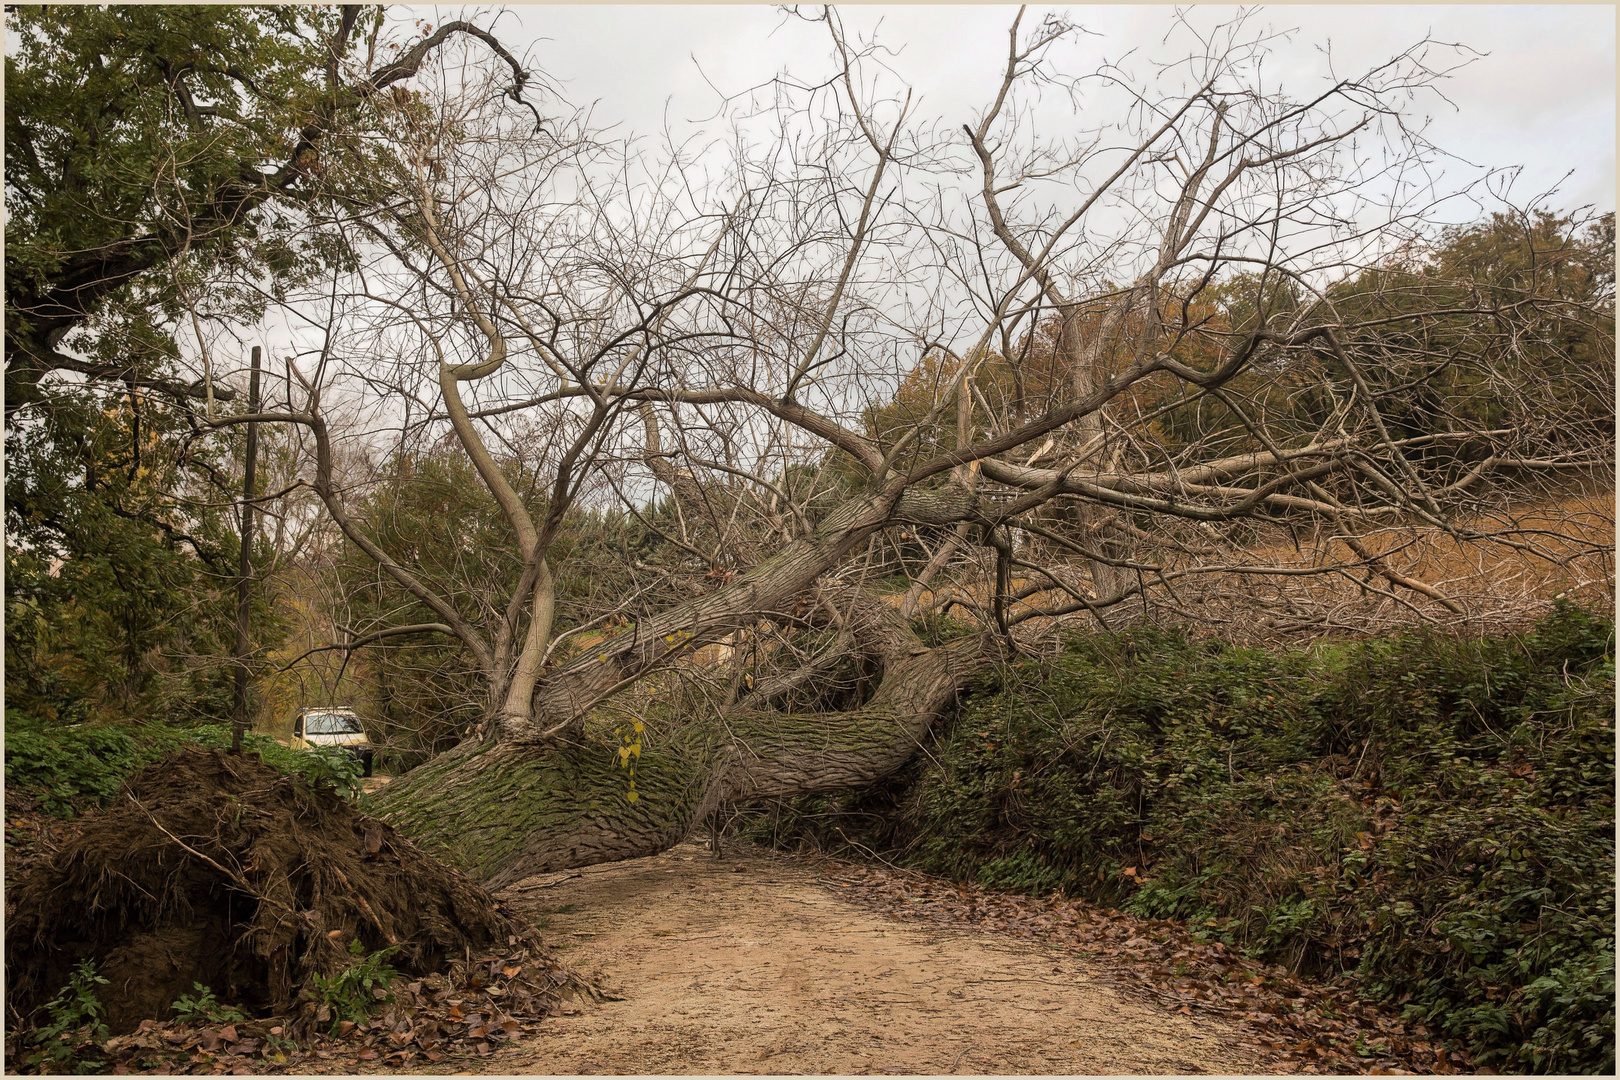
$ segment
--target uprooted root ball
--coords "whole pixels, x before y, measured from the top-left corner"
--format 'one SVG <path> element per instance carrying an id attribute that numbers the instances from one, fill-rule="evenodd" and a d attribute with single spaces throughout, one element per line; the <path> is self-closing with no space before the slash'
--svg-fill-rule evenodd
<path id="1" fill-rule="evenodd" d="M 424 976 L 449 962 L 512 944 L 526 933 L 485 890 L 423 853 L 387 825 L 362 814 L 329 790 L 318 790 L 253 758 L 190 747 L 130 778 L 112 807 L 88 820 L 82 833 L 22 879 L 11 898 L 6 937 L 8 1004 L 14 1024 L 25 1020 L 68 981 L 74 965 L 89 957 L 108 981 L 99 992 L 113 1034 L 134 1029 L 142 1019 L 167 1016 L 172 1003 L 200 983 L 254 1013 L 286 1016 L 300 1029 L 314 1023 L 314 976 L 330 977 L 354 962 L 349 946 L 357 939 L 367 952 L 398 945 L 388 964 L 405 973 Z"/>

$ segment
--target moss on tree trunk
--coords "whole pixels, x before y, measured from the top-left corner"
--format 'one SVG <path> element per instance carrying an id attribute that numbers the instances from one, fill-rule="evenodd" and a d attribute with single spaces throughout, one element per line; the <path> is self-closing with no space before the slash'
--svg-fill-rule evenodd
<path id="1" fill-rule="evenodd" d="M 924 734 L 968 679 L 987 667 L 987 651 L 980 639 L 962 639 L 934 649 L 916 649 L 893 658 L 875 695 L 859 709 L 822 713 L 745 712 L 685 721 L 677 729 L 648 740 L 637 763 L 633 801 L 614 735 L 591 724 L 576 743 L 541 745 L 496 741 L 465 745 L 416 769 L 377 794 L 378 813 L 424 847 L 495 888 L 534 874 L 659 853 L 682 840 L 713 811 L 728 803 L 838 789 L 871 782 L 895 772 L 914 755 Z"/>

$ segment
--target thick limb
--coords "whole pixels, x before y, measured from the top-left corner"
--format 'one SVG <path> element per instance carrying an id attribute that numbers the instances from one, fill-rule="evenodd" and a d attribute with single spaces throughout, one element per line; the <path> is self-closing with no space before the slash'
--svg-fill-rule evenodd
<path id="1" fill-rule="evenodd" d="M 539 873 L 658 853 L 681 841 L 723 805 L 749 800 L 833 790 L 869 783 L 895 772 L 915 754 L 925 733 L 967 681 L 987 669 L 994 646 L 972 637 L 929 650 L 917 644 L 912 655 L 894 655 L 874 696 L 858 709 L 834 713 L 739 712 L 725 716 L 687 717 L 667 733 L 650 732 L 636 767 L 636 798 L 631 801 L 626 770 L 617 767 L 617 739 L 590 726 L 575 742 L 542 746 L 504 741 L 468 744 L 411 772 L 376 794 L 380 814 L 423 845 L 494 888 Z"/>

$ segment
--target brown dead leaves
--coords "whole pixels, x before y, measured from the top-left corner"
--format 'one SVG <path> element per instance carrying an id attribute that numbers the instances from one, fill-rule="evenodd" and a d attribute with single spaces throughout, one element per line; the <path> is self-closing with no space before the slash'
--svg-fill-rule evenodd
<path id="1" fill-rule="evenodd" d="M 454 964 L 449 975 L 435 974 L 393 986 L 394 999 L 375 1019 L 359 1024 L 344 1022 L 298 1045 L 283 1037 L 285 1028 L 275 1020 L 251 1021 L 223 1027 L 191 1026 L 147 1020 L 133 1034 L 113 1038 L 100 1047 L 115 1074 L 138 1073 L 244 1075 L 313 1070 L 324 1073 L 376 1072 L 439 1063 L 454 1055 L 488 1057 L 519 1036 L 535 1032 L 542 1019 L 556 1012 L 571 1011 L 565 1001 L 596 990 L 546 957 L 516 946 L 509 956 L 487 956 Z"/>
<path id="2" fill-rule="evenodd" d="M 1138 918 L 1078 901 L 993 892 L 916 873 L 836 863 L 831 878 L 865 906 L 900 918 L 993 929 L 1018 939 L 1073 948 L 1105 969 L 1102 981 L 1149 998 L 1180 1013 L 1207 1012 L 1241 1024 L 1251 1047 L 1280 1071 L 1311 1073 L 1410 1074 L 1476 1073 L 1467 1055 L 1442 1044 L 1421 1025 L 1402 1020 L 1397 1014 L 1357 1000 L 1348 987 L 1302 980 L 1278 966 L 1253 961 L 1221 943 L 1200 941 L 1178 921 Z"/>

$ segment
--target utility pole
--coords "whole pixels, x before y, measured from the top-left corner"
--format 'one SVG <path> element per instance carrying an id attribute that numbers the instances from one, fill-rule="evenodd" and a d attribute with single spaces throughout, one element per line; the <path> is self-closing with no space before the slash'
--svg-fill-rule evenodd
<path id="1" fill-rule="evenodd" d="M 255 521 L 254 499 L 256 492 L 257 421 L 247 423 L 247 438 L 240 529 L 239 573 L 237 587 L 236 675 L 235 679 L 232 748 L 233 753 L 240 753 L 247 722 L 251 609 L 251 552 Z M 257 415 L 260 405 L 260 380 L 261 348 L 256 346 L 252 348 L 248 402 L 249 415 Z"/>

